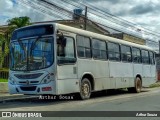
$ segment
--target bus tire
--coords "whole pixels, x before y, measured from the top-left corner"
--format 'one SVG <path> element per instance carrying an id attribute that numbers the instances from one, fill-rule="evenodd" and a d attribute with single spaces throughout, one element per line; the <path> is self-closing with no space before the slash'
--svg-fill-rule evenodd
<path id="1" fill-rule="evenodd" d="M 82 82 L 81 80 L 80 91 L 80 99 L 85 100 L 90 98 L 91 94 L 91 84 L 88 78 L 83 78 Z"/>
<path id="2" fill-rule="evenodd" d="M 136 77 L 135 84 L 135 91 L 136 93 L 140 93 L 142 88 L 142 82 L 140 78 L 138 77 Z"/>
<path id="3" fill-rule="evenodd" d="M 136 77 L 135 82 L 135 87 L 132 88 L 128 88 L 128 90 L 129 92 L 140 93 L 142 88 L 142 82 L 140 78 L 138 77 Z"/>

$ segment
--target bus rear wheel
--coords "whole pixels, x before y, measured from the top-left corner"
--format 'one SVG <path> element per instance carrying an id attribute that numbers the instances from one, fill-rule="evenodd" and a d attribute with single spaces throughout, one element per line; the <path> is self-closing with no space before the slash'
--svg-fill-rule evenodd
<path id="1" fill-rule="evenodd" d="M 140 78 L 138 77 L 137 76 L 135 83 L 135 89 L 136 93 L 140 93 L 142 88 L 142 83 Z"/>
<path id="2" fill-rule="evenodd" d="M 89 99 L 91 95 L 91 84 L 88 78 L 84 78 L 81 83 L 80 90 L 80 97 L 82 100 Z"/>
<path id="3" fill-rule="evenodd" d="M 128 91 L 136 93 L 140 93 L 142 88 L 142 82 L 140 78 L 138 77 L 136 77 L 135 82 L 135 87 L 131 88 L 128 88 Z"/>

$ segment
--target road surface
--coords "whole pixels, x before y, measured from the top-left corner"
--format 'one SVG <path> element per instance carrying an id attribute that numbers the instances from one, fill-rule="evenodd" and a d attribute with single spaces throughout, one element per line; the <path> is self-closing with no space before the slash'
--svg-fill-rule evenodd
<path id="1" fill-rule="evenodd" d="M 40 111 L 38 112 L 46 111 L 50 111 L 49 113 L 45 113 L 49 116 L 54 116 L 58 115 L 52 111 L 82 111 L 78 113 L 83 113 L 81 116 L 88 114 L 90 114 L 90 117 L 88 118 L 83 117 L 83 118 L 83 120 L 87 119 L 88 120 L 106 119 L 109 120 L 125 120 L 123 119 L 130 120 L 134 119 L 139 120 L 156 120 L 160 119 L 160 117 L 141 117 L 145 114 L 149 114 L 148 113 L 143 111 L 148 111 L 152 113 L 154 113 L 154 111 L 160 111 L 160 88 L 156 88 L 154 89 L 146 89 L 142 91 L 144 92 L 137 94 L 133 93 L 129 93 L 125 91 L 118 91 L 118 93 L 113 92 L 115 93 L 109 95 L 105 95 L 101 93 L 98 93 L 94 94 L 92 98 L 88 100 L 83 101 L 77 100 L 72 100 L 73 97 L 74 99 L 74 95 L 64 96 L 58 97 L 60 96 L 56 96 L 56 100 L 53 96 L 52 99 L 50 96 L 44 97 L 40 96 L 38 99 L 26 100 L 17 101 L 2 103 L 0 105 L 0 111 L 20 111 L 18 112 L 27 111 Z M 129 112 L 118 113 L 114 112 L 112 113 L 111 117 L 96 117 L 97 112 L 91 112 L 93 111 L 101 111 L 101 113 L 107 112 L 107 110 L 109 114 L 112 111 L 138 111 L 140 112 L 135 112 L 135 116 L 137 115 L 136 114 L 140 116 L 138 118 L 134 117 L 115 117 L 123 115 L 122 116 L 129 113 Z M 48 120 L 53 119 L 51 120 L 56 119 L 60 120 L 64 118 L 60 117 L 52 117 L 54 118 L 41 118 Z M 75 118 L 76 117 L 64 117 L 68 120 L 75 119 Z M 69 112 L 70 116 L 75 115 L 77 115 L 73 112 Z M 0 120 L 6 120 L 9 118 L 0 118 Z M 56 101 L 57 97 L 62 100 L 57 100 Z M 12 118 L 13 120 L 17 120 L 17 118 Z M 160 116 L 160 112 L 158 112 L 158 116 Z M 30 118 L 30 120 L 34 119 L 36 118 Z M 76 118 L 81 120 L 82 118 Z M 58 113 L 59 115 L 60 116 L 61 113 Z M 50 97 L 50 100 L 47 99 Z M 87 111 L 86 113 L 83 111 Z M 41 119 L 37 118 L 37 120 Z M 156 112 L 155 115 L 157 114 Z"/>

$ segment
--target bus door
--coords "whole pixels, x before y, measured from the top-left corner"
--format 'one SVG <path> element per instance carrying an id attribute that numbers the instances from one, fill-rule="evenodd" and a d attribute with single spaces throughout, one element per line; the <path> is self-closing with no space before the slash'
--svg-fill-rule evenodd
<path id="1" fill-rule="evenodd" d="M 76 61 L 77 63 L 75 48 L 75 39 L 74 39 L 76 35 L 74 34 L 68 33 L 70 34 L 64 35 L 66 34 L 59 35 L 57 38 L 57 75 L 58 83 L 62 84 L 59 86 L 63 87 L 60 89 L 62 89 L 66 88 L 62 85 L 69 86 L 70 86 L 66 91 L 65 89 L 66 93 L 68 90 L 68 94 L 70 92 L 73 92 L 74 87 L 76 87 L 78 90 L 77 85 L 78 87 L 77 81 L 78 83 L 77 76 L 77 66 Z M 63 82 L 63 83 L 59 83 L 61 82 Z M 61 90 L 60 92 L 62 92 Z M 64 94 L 64 91 L 63 92 Z"/>

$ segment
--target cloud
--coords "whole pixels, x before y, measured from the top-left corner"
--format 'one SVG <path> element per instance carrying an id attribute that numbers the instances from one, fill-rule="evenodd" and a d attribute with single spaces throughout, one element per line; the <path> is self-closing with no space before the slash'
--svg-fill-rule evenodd
<path id="1" fill-rule="evenodd" d="M 157 9 L 159 12 L 160 8 L 160 5 L 158 4 L 150 3 L 146 3 L 148 4 L 141 4 L 133 7 L 129 12 L 130 14 L 135 15 L 141 15 L 144 14 L 142 15 L 149 13 L 153 13 L 151 14 L 156 13 L 157 13 Z"/>
<path id="2" fill-rule="evenodd" d="M 119 4 L 128 2 L 128 0 L 108 0 L 106 1 L 112 4 Z"/>
<path id="3" fill-rule="evenodd" d="M 43 14 L 42 13 L 35 10 L 30 7 L 26 6 L 28 5 L 23 5 L 16 2 L 18 1 L 14 0 L 0 0 L 0 25 L 2 25 L 7 24 L 7 20 L 15 17 L 26 16 L 30 17 L 31 18 L 31 22 L 45 21 L 54 19 L 54 15 L 53 17 Z"/>

